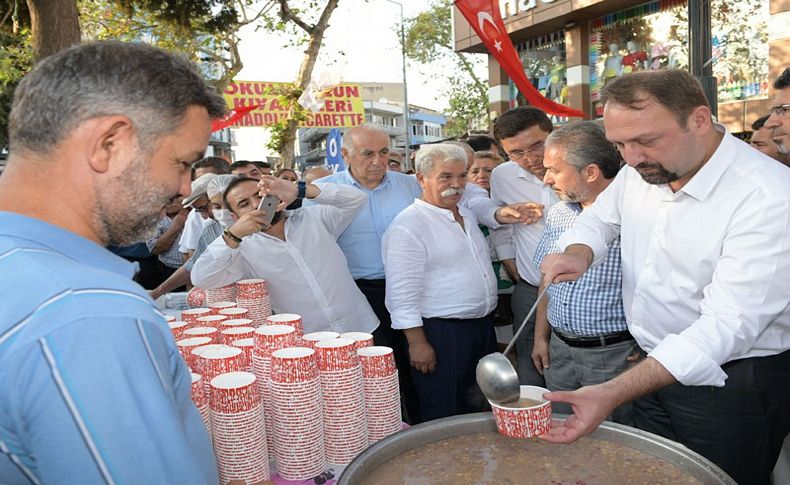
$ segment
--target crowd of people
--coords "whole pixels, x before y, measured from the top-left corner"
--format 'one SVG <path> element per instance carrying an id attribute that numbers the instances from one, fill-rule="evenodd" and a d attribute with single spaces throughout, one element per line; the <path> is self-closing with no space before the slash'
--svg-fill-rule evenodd
<path id="1" fill-rule="evenodd" d="M 218 288 L 252 276 L 267 279 L 273 312 L 301 314 L 305 331 L 369 331 L 377 344 L 393 347 L 402 392 L 404 420 L 412 424 L 489 408 L 474 379 L 478 359 L 497 350 L 497 329 L 518 329 L 535 303 L 537 310 L 515 345 L 519 382 L 548 388 L 554 411 L 570 417 L 555 424 L 544 440 L 567 443 L 591 432 L 607 419 L 677 440 L 720 466 L 740 484 L 766 484 L 790 428 L 790 170 L 785 165 L 790 144 L 790 67 L 774 82 L 775 103 L 756 125 L 751 148 L 715 122 L 699 83 L 684 70 L 633 73 L 607 83 L 602 93 L 603 123 L 583 121 L 556 127 L 541 109 L 519 106 L 499 115 L 489 136 L 421 146 L 410 164 L 391 146 L 388 133 L 368 125 L 346 130 L 341 151 L 348 170 L 335 173 L 321 166 L 301 173 L 260 162 L 204 157 L 212 120 L 225 114 L 225 102 L 188 62 L 154 47 L 107 41 L 71 47 L 40 62 L 16 90 L 10 122 L 10 160 L 0 182 L 0 267 L 2 271 L 0 341 L 0 450 L 0 483 L 52 482 L 217 483 L 217 474 L 209 437 L 190 398 L 190 376 L 154 300 L 166 293 L 191 287 Z M 273 210 L 260 205 L 269 195 L 277 198 Z M 145 263 L 134 266 L 104 249 Z M 148 256 L 135 256 L 141 241 Z"/>

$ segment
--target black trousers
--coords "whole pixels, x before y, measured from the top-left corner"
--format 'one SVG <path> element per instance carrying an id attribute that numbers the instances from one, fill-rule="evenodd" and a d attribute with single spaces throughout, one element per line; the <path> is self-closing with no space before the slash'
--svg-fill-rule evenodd
<path id="1" fill-rule="evenodd" d="M 355 281 L 358 287 L 365 296 L 380 322 L 379 326 L 373 333 L 375 345 L 387 346 L 392 348 L 399 376 L 399 384 L 401 393 L 403 421 L 413 425 L 423 422 L 420 416 L 418 397 L 411 374 L 411 369 L 407 342 L 402 331 L 392 329 L 390 315 L 385 305 L 385 280 L 371 280 L 359 279 Z"/>
<path id="2" fill-rule="evenodd" d="M 728 376 L 725 387 L 672 385 L 634 401 L 636 427 L 679 442 L 709 459 L 723 469 L 740 485 L 768 485 L 770 474 L 776 462 L 784 440 L 790 430 L 790 350 L 778 355 L 743 359 L 729 362 L 721 366 Z"/>
<path id="3" fill-rule="evenodd" d="M 482 411 L 490 409 L 477 384 L 475 374 L 478 361 L 486 355 L 496 351 L 496 339 L 491 315 L 477 319 L 461 319 L 423 318 L 423 329 L 428 341 L 434 349 L 437 364 L 433 373 L 424 374 L 412 367 L 412 374 L 419 397 L 421 417 L 426 421 L 455 415 Z"/>

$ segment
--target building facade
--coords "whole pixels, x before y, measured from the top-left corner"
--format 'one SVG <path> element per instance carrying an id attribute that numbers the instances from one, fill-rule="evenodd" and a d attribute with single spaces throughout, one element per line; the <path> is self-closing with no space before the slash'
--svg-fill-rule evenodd
<path id="1" fill-rule="evenodd" d="M 521 59 L 527 76 L 544 96 L 584 112 L 593 119 L 603 114 L 598 98 L 601 88 L 612 79 L 634 71 L 670 68 L 688 69 L 688 46 L 689 38 L 687 2 L 683 0 L 657 0 L 648 2 L 628 0 L 500 0 L 499 5 L 504 23 Z M 734 133 L 749 131 L 751 122 L 768 112 L 771 82 L 790 62 L 790 0 L 711 0 L 712 71 L 718 82 L 718 117 Z M 490 111 L 494 117 L 514 106 L 527 104 L 493 57 L 489 55 L 489 95 Z M 460 13 L 454 10 L 453 24 L 455 49 L 464 52 L 486 52 L 482 43 Z"/>

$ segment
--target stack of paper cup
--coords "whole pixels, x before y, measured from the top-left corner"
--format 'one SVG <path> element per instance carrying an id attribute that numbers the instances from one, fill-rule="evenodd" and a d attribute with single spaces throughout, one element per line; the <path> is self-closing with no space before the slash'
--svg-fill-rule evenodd
<path id="1" fill-rule="evenodd" d="M 242 350 L 235 347 L 223 345 L 219 345 L 199 352 L 197 359 L 197 366 L 206 383 L 209 384 L 213 378 L 220 374 L 224 373 L 242 371 L 246 368 L 246 364 Z M 210 392 L 207 385 L 206 390 Z"/>
<path id="2" fill-rule="evenodd" d="M 214 449 L 220 476 L 220 483 L 224 484 L 237 479 L 243 483 L 259 483 L 270 479 L 270 472 L 261 401 L 254 375 L 248 372 L 233 372 L 217 375 L 211 381 L 211 422 L 213 433 Z"/>
<path id="3" fill-rule="evenodd" d="M 191 326 L 196 326 L 197 318 L 209 315 L 211 314 L 211 310 L 207 308 L 193 308 L 191 309 L 186 309 L 181 311 L 181 320 L 187 322 L 191 328 Z"/>
<path id="4" fill-rule="evenodd" d="M 228 319 L 228 317 L 224 315 L 206 315 L 206 316 L 197 317 L 195 325 L 198 326 L 219 328 L 221 322 Z"/>
<path id="5" fill-rule="evenodd" d="M 203 307 L 206 303 L 206 293 L 204 289 L 198 287 L 194 287 L 188 292 L 186 300 L 187 304 L 191 307 Z"/>
<path id="6" fill-rule="evenodd" d="M 230 319 L 247 319 L 249 314 L 249 309 L 243 308 L 237 306 L 235 307 L 218 310 L 218 315 L 226 315 Z"/>
<path id="7" fill-rule="evenodd" d="M 238 304 L 234 301 L 220 301 L 207 304 L 207 307 L 211 310 L 211 314 L 214 315 L 220 314 L 221 311 L 231 308 L 236 308 Z"/>
<path id="8" fill-rule="evenodd" d="M 164 315 L 165 321 L 167 322 L 171 322 L 176 320 L 176 317 L 173 315 Z"/>
<path id="9" fill-rule="evenodd" d="M 187 365 L 191 369 L 195 369 L 195 362 L 196 356 L 191 353 L 194 348 L 212 343 L 212 337 L 192 337 L 190 338 L 186 338 L 176 341 L 176 344 L 180 353 Z"/>
<path id="10" fill-rule="evenodd" d="M 302 347 L 292 347 L 272 352 L 271 361 L 270 391 L 274 418 L 274 438 L 277 469 L 279 475 L 286 480 L 305 480 L 320 474 L 326 467 L 323 433 L 323 407 L 321 399 L 321 384 L 314 354 L 314 350 Z"/>
<path id="11" fill-rule="evenodd" d="M 373 340 L 373 335 L 369 333 L 363 332 L 346 332 L 340 335 L 341 338 L 348 338 L 355 341 L 355 345 L 357 349 L 365 347 L 369 347 L 374 345 Z"/>
<path id="12" fill-rule="evenodd" d="M 252 338 L 255 330 L 255 328 L 251 327 L 239 326 L 230 327 L 224 328 L 220 331 L 220 341 L 228 345 L 232 345 L 233 341 L 246 338 Z"/>
<path id="13" fill-rule="evenodd" d="M 203 375 L 203 366 L 206 362 L 200 359 L 201 354 L 206 351 L 212 349 L 221 349 L 227 347 L 226 345 L 222 344 L 213 343 L 211 344 L 203 345 L 193 348 L 190 352 L 193 357 L 194 366 L 192 368 L 193 372 Z M 209 391 L 209 379 L 204 379 L 203 384 L 208 397 Z"/>
<path id="14" fill-rule="evenodd" d="M 266 321 L 268 325 L 287 325 L 293 327 L 296 331 L 298 340 L 300 340 L 304 335 L 301 316 L 296 314 L 278 314 L 269 316 Z"/>
<path id="15" fill-rule="evenodd" d="M 174 320 L 168 322 L 168 325 L 176 341 L 183 338 L 183 331 L 187 329 L 189 324 L 187 322 Z"/>
<path id="16" fill-rule="evenodd" d="M 315 332 L 306 334 L 303 336 L 301 344 L 308 348 L 315 348 L 315 344 L 320 341 L 325 340 L 336 339 L 341 335 L 336 332 L 330 331 L 323 331 L 319 332 Z"/>
<path id="17" fill-rule="evenodd" d="M 248 318 L 253 319 L 255 328 L 266 323 L 266 319 L 271 313 L 271 306 L 268 288 L 265 280 L 261 279 L 248 279 L 237 282 L 237 294 L 236 299 L 238 306 L 249 310 Z"/>
<path id="18" fill-rule="evenodd" d="M 401 417 L 399 383 L 392 350 L 390 347 L 372 346 L 357 350 L 363 373 L 365 402 L 367 410 L 369 444 L 372 444 L 401 429 Z"/>
<path id="19" fill-rule="evenodd" d="M 218 342 L 219 338 L 219 334 L 218 329 L 214 327 L 202 326 L 197 326 L 191 327 L 183 331 L 183 338 L 200 337 L 208 337 L 212 339 L 212 342 Z"/>
<path id="20" fill-rule="evenodd" d="M 236 347 L 241 349 L 245 355 L 246 360 L 249 362 L 248 372 L 253 372 L 253 360 L 254 338 L 244 338 L 232 341 L 232 346 Z"/>
<path id="21" fill-rule="evenodd" d="M 209 401 L 209 395 L 205 393 L 203 385 L 202 376 L 199 374 L 191 373 L 191 397 L 200 414 L 202 420 L 210 436 L 211 434 L 210 414 Z"/>
<path id="22" fill-rule="evenodd" d="M 337 338 L 318 342 L 314 345 L 319 369 L 324 409 L 324 439 L 326 459 L 330 463 L 343 465 L 349 463 L 368 446 L 368 438 L 365 401 L 362 372 L 354 341 L 350 339 Z"/>
<path id="23" fill-rule="evenodd" d="M 237 295 L 237 289 L 235 284 L 231 284 L 220 288 L 212 289 L 206 289 L 206 305 L 219 302 L 236 301 Z"/>
<path id="24" fill-rule="evenodd" d="M 274 425 L 271 399 L 269 390 L 270 384 L 271 356 L 274 351 L 294 346 L 296 342 L 296 335 L 293 327 L 281 325 L 272 326 L 264 325 L 255 329 L 252 368 L 258 380 L 259 390 L 264 403 L 264 413 L 270 457 L 274 459 Z"/>

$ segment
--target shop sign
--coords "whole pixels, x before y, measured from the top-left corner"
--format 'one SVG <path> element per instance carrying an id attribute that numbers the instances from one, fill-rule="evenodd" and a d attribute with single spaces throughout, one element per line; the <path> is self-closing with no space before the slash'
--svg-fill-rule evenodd
<path id="1" fill-rule="evenodd" d="M 526 12 L 537 7 L 539 3 L 542 4 L 550 4 L 555 2 L 557 0 L 499 0 L 499 7 L 502 19 Z"/>

